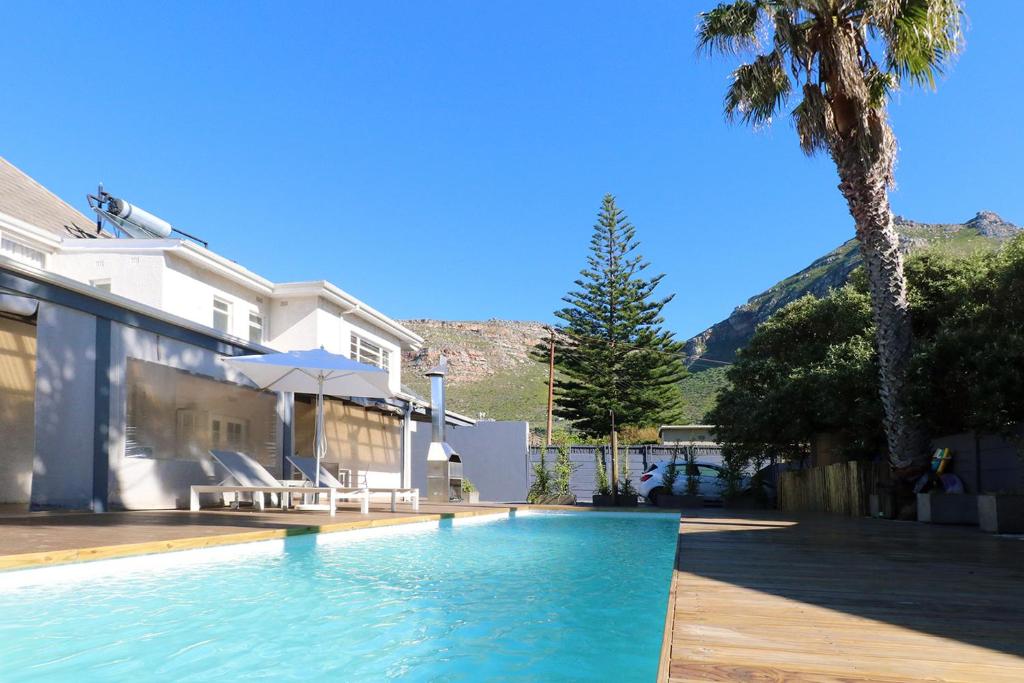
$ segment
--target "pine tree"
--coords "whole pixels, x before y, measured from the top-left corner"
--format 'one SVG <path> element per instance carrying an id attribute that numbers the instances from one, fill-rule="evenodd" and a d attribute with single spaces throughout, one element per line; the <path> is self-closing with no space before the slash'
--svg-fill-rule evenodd
<path id="1" fill-rule="evenodd" d="M 672 422 L 680 416 L 681 399 L 680 380 L 686 375 L 682 343 L 675 341 L 672 333 L 663 329 L 662 309 L 675 295 L 656 300 L 654 292 L 664 275 L 646 278 L 642 275 L 649 265 L 637 252 L 639 245 L 633 225 L 615 203 L 614 195 L 605 195 L 591 238 L 587 263 L 573 289 L 562 299 L 568 305 L 554 314 L 564 322 L 557 326 L 555 398 L 555 413 L 589 436 L 611 436 L 620 425 L 649 426 Z M 613 464 L 612 472 L 617 474 L 617 464 Z"/>

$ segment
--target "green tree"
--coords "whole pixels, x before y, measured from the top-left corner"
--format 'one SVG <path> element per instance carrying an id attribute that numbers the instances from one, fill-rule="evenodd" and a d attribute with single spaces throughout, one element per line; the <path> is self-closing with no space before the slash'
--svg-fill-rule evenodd
<path id="1" fill-rule="evenodd" d="M 912 404 L 922 422 L 938 433 L 950 433 L 968 430 L 1001 434 L 1016 438 L 1020 423 L 1024 421 L 1024 255 L 1024 237 L 1017 237 L 997 253 L 974 256 L 966 259 L 929 259 L 911 262 L 912 267 L 923 271 L 922 283 L 928 286 L 920 294 L 912 288 L 915 324 L 921 319 L 927 321 L 928 330 L 921 330 L 910 374 Z"/>
<path id="2" fill-rule="evenodd" d="M 805 458 L 816 433 L 834 433 L 849 457 L 874 456 L 884 443 L 870 305 L 868 296 L 851 284 L 820 300 L 808 295 L 787 305 L 759 327 L 749 345 L 738 354 L 735 364 L 726 371 L 731 384 L 721 394 L 709 417 L 726 449 L 741 461 L 755 461 L 769 453 L 788 460 Z"/>
<path id="3" fill-rule="evenodd" d="M 816 434 L 827 431 L 837 436 L 847 457 L 871 457 L 880 451 L 885 440 L 879 427 L 883 408 L 879 397 L 873 327 L 865 273 L 859 270 L 852 274 L 849 285 L 820 300 L 807 296 L 782 309 L 763 324 L 727 372 L 730 382 L 709 417 L 736 463 L 749 463 L 765 453 L 789 459 L 805 457 Z M 1021 235 L 999 251 L 956 258 L 936 252 L 918 254 L 907 261 L 908 292 L 916 342 L 908 374 L 907 403 L 916 421 L 938 435 L 973 430 L 1019 438 L 1019 426 L 1024 420 L 1024 264 L 1024 239 Z"/>
<path id="4" fill-rule="evenodd" d="M 594 226 L 586 264 L 572 290 L 562 300 L 569 305 L 554 313 L 562 321 L 556 328 L 555 414 L 570 420 L 575 428 L 588 436 L 611 436 L 616 441 L 615 428 L 625 425 L 640 427 L 670 422 L 679 416 L 681 407 L 680 380 L 687 374 L 683 360 L 683 344 L 674 340 L 673 334 L 662 328 L 662 308 L 674 297 L 655 298 L 654 293 L 664 275 L 644 277 L 649 264 L 637 252 L 639 245 L 634 227 L 609 194 L 605 196 Z M 616 490 L 619 470 L 617 449 L 613 447 L 612 488 Z M 541 344 L 536 353 L 547 361 L 547 344 Z"/>
<path id="5" fill-rule="evenodd" d="M 878 352 L 880 387 L 890 461 L 895 468 L 928 462 L 922 435 L 909 414 L 906 392 L 907 372 L 911 357 L 912 331 L 903 262 L 887 194 L 892 182 L 897 143 L 887 120 L 887 97 L 903 84 L 934 86 L 935 76 L 961 48 L 961 0 L 733 0 L 701 14 L 698 32 L 699 48 L 711 52 L 752 54 L 752 59 L 735 69 L 725 97 L 725 116 L 758 126 L 769 124 L 798 88 L 799 101 L 791 112 L 802 150 L 809 155 L 826 151 L 834 161 L 840 180 L 839 188 L 853 217 L 868 279 Z"/>

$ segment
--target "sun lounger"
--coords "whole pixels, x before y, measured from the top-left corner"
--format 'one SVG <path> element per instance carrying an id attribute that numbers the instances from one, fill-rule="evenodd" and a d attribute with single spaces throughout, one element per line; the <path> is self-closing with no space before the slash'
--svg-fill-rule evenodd
<path id="1" fill-rule="evenodd" d="M 190 510 L 197 512 L 200 508 L 199 494 L 207 493 L 233 494 L 237 505 L 239 494 L 247 493 L 252 495 L 254 507 L 260 510 L 265 508 L 264 495 L 269 494 L 278 496 L 282 509 L 291 504 L 292 494 L 313 495 L 326 495 L 330 502 L 329 508 L 330 514 L 334 515 L 339 496 L 338 492 L 329 487 L 320 487 L 296 486 L 288 482 L 279 481 L 259 463 L 244 453 L 218 450 L 209 452 L 211 456 L 229 475 L 218 485 L 191 485 L 190 490 Z"/>
<path id="2" fill-rule="evenodd" d="M 397 501 L 399 497 L 410 500 L 414 511 L 419 511 L 419 488 L 382 488 L 362 487 L 355 490 L 365 490 L 369 493 L 387 493 L 391 495 L 391 503 L 390 508 L 393 513 L 397 510 Z M 315 481 L 314 476 L 316 466 L 315 459 L 310 457 L 291 456 L 286 459 L 310 482 Z M 350 487 L 344 487 L 338 479 L 321 465 L 320 470 L 319 482 L 321 486 L 326 486 L 344 491 L 354 490 Z"/>

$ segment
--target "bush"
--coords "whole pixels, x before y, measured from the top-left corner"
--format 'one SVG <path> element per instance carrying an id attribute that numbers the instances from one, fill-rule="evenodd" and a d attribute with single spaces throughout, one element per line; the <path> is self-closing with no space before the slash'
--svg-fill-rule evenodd
<path id="1" fill-rule="evenodd" d="M 595 474 L 596 488 L 594 493 L 598 495 L 611 495 L 612 491 L 604 464 L 604 460 L 602 456 L 602 449 L 595 449 Z"/>
<path id="2" fill-rule="evenodd" d="M 550 495 L 552 491 L 552 480 L 551 475 L 547 468 L 546 461 L 546 447 L 541 447 L 541 454 L 539 462 L 533 464 L 534 481 L 532 483 L 527 496 L 527 502 L 532 503 L 543 497 Z"/>
<path id="3" fill-rule="evenodd" d="M 578 467 L 570 461 L 570 445 L 566 442 L 560 442 L 555 445 L 558 453 L 554 468 L 555 474 L 553 482 L 554 493 L 558 495 L 570 495 L 570 482 L 572 474 Z"/>
<path id="4" fill-rule="evenodd" d="M 680 475 L 678 455 L 678 448 L 673 448 L 671 461 L 662 476 L 662 483 L 668 495 L 673 495 L 675 485 Z"/>

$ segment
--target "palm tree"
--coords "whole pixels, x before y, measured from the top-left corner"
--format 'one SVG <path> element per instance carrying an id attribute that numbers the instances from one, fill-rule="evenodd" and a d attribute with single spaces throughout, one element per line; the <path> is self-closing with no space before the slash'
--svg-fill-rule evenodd
<path id="1" fill-rule="evenodd" d="M 922 434 L 908 413 L 905 399 L 906 373 L 911 347 L 911 327 L 901 253 L 887 194 L 893 181 L 896 141 L 887 119 L 887 97 L 903 84 L 934 87 L 936 77 L 962 47 L 961 23 L 963 12 L 961 0 L 733 0 L 700 15 L 698 33 L 700 51 L 750 56 L 734 72 L 724 100 L 726 118 L 755 126 L 768 125 L 792 97 L 800 99 L 791 112 L 802 150 L 809 155 L 828 151 L 837 168 L 841 190 L 852 214 L 869 282 L 880 366 L 880 383 L 890 461 L 897 468 L 923 463 L 927 457 Z"/>

